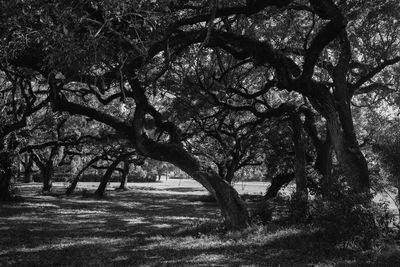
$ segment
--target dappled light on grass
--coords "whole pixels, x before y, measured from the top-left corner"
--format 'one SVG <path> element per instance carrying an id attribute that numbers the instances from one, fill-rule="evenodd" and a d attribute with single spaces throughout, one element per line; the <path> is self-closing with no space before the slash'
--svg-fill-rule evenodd
<path id="1" fill-rule="evenodd" d="M 107 191 L 107 197 L 103 199 L 86 198 L 76 194 L 70 197 L 62 196 L 43 196 L 36 194 L 40 185 L 22 187 L 25 198 L 24 202 L 0 204 L 0 265 L 61 265 L 66 263 L 80 266 L 84 265 L 105 266 L 115 265 L 130 266 L 148 265 L 153 266 L 192 266 L 273 265 L 302 265 L 311 263 L 323 266 L 345 261 L 350 264 L 355 257 L 325 243 L 318 229 L 304 226 L 292 227 L 280 227 L 275 225 L 255 226 L 240 232 L 226 232 L 220 217 L 220 212 L 216 203 L 203 203 L 197 196 L 180 194 L 166 190 L 162 194 L 157 190 L 132 190 L 123 192 Z"/>
<path id="2" fill-rule="evenodd" d="M 91 238 L 87 237 L 83 239 L 77 238 L 76 239 L 68 238 L 61 240 L 55 240 L 51 242 L 51 244 L 42 245 L 34 247 L 23 247 L 11 250 L 5 250 L 0 252 L 0 256 L 11 252 L 16 253 L 29 253 L 42 251 L 55 250 L 62 250 L 66 248 L 72 247 L 76 247 L 90 245 L 116 245 L 124 243 L 126 240 L 122 238 L 101 238 L 95 237 Z"/>

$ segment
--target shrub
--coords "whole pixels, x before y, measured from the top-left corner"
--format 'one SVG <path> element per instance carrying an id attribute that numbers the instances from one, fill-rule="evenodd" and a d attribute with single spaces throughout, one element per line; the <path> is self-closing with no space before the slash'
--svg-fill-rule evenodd
<path id="1" fill-rule="evenodd" d="M 289 215 L 289 221 L 296 223 L 302 222 L 308 218 L 308 196 L 304 194 L 293 193 L 288 203 Z"/>
<path id="2" fill-rule="evenodd" d="M 251 219 L 252 223 L 259 224 L 266 224 L 272 220 L 273 212 L 274 208 L 270 201 L 266 202 L 262 201 L 262 202 L 257 203 L 251 215 Z"/>
<path id="3" fill-rule="evenodd" d="M 363 249 L 367 249 L 371 248 L 373 242 L 384 235 L 390 228 L 389 226 L 392 222 L 393 218 L 385 205 L 380 204 L 376 204 L 371 201 L 371 196 L 364 194 L 355 194 L 348 191 L 341 185 L 335 185 L 331 190 L 331 194 L 328 199 L 319 197 L 315 200 L 311 213 L 314 223 L 318 226 L 322 227 L 327 241 L 335 243 L 341 243 L 347 247 L 351 246 Z"/>

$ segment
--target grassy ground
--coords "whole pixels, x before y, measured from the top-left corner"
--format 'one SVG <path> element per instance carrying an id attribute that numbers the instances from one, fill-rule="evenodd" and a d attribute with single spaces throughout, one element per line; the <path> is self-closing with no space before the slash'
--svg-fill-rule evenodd
<path id="1" fill-rule="evenodd" d="M 174 181 L 151 184 L 130 184 L 132 190 L 120 192 L 109 190 L 106 198 L 100 200 L 82 196 L 80 190 L 93 190 L 97 185 L 93 183 L 83 183 L 75 195 L 68 197 L 60 194 L 44 195 L 40 193 L 41 184 L 19 185 L 20 194 L 24 196 L 24 200 L 16 203 L 0 203 L 0 266 L 186 266 L 316 266 L 347 265 L 364 266 L 372 262 L 376 262 L 377 256 L 369 252 L 364 253 L 332 247 L 325 242 L 319 231 L 308 226 L 288 227 L 280 227 L 275 225 L 257 226 L 240 233 L 219 233 L 218 228 L 220 216 L 217 204 L 200 202 L 200 196 L 207 194 L 200 186 L 191 181 Z M 265 184 L 239 184 L 245 193 L 256 194 L 265 190 Z M 55 191 L 60 192 L 65 189 L 62 184 L 55 184 Z"/>

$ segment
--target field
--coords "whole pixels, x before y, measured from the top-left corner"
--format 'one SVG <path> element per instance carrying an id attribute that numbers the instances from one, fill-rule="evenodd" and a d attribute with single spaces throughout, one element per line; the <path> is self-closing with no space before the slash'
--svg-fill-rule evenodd
<path id="1" fill-rule="evenodd" d="M 90 191 L 96 188 L 97 183 L 81 183 L 77 193 L 69 197 L 58 193 L 66 187 L 61 183 L 55 183 L 55 194 L 43 195 L 40 191 L 41 184 L 19 185 L 19 193 L 25 197 L 20 202 L 0 204 L 0 266 L 269 266 L 330 266 L 334 264 L 346 266 L 362 266 L 376 260 L 377 256 L 371 252 L 361 254 L 351 250 L 333 247 L 324 241 L 318 230 L 306 225 L 285 227 L 273 225 L 255 226 L 241 233 L 227 233 L 218 230 L 220 223 L 219 209 L 216 204 L 199 201 L 206 192 L 197 182 L 189 180 L 170 180 L 157 183 L 129 184 L 130 190 L 121 192 L 112 189 L 118 184 L 110 184 L 105 199 L 96 199 L 82 195 L 82 190 Z M 249 182 L 235 185 L 240 193 L 259 194 L 264 191 L 268 184 Z"/>

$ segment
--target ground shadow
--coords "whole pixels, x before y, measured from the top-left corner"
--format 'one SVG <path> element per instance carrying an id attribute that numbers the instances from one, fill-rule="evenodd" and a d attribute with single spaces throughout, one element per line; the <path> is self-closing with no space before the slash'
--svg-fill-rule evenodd
<path id="1" fill-rule="evenodd" d="M 107 197 L 100 199 L 84 197 L 79 193 L 70 196 L 52 195 L 45 196 L 39 193 L 40 185 L 21 186 L 21 193 L 26 197 L 23 202 L 0 204 L 0 266 L 11 266 L 189 266 L 233 266 L 250 265 L 259 266 L 272 265 L 289 266 L 295 264 L 299 266 L 315 263 L 326 263 L 343 258 L 345 260 L 349 257 L 343 251 L 333 252 L 327 244 L 309 241 L 313 233 L 301 230 L 285 232 L 273 231 L 271 235 L 252 233 L 249 237 L 221 234 L 213 230 L 220 225 L 219 209 L 216 203 L 205 203 L 195 200 L 193 195 L 183 195 L 182 192 L 190 192 L 189 188 L 170 188 L 164 193 L 152 190 L 133 190 L 117 192 L 111 189 L 107 193 Z M 201 228 L 205 226 L 209 228 L 203 233 Z M 214 234 L 207 235 L 208 230 Z"/>

